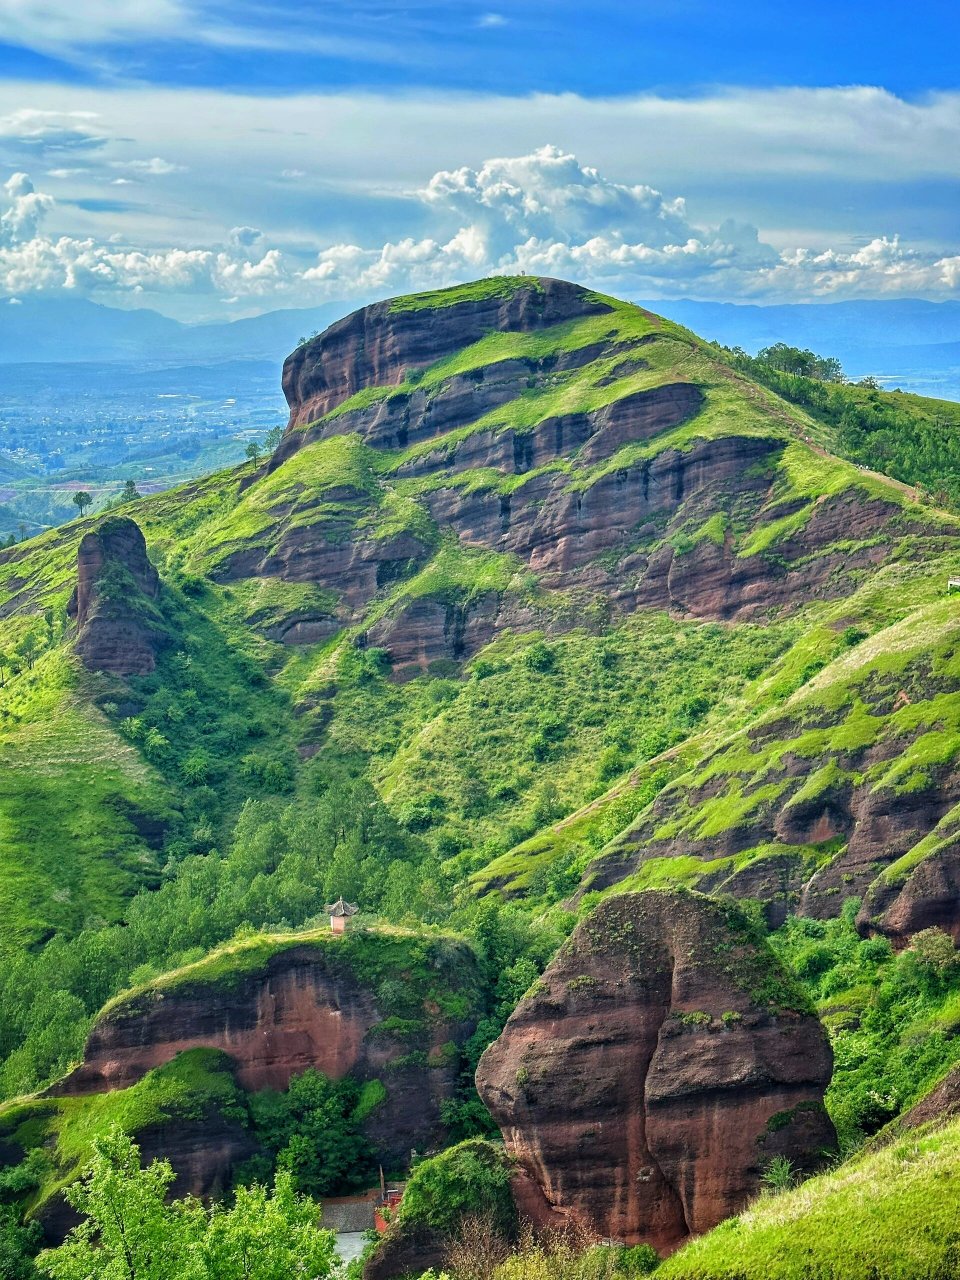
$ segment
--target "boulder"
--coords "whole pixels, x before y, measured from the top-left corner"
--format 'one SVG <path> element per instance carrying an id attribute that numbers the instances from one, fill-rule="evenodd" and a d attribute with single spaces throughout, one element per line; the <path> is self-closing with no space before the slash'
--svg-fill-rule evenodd
<path id="1" fill-rule="evenodd" d="M 836 1139 L 822 1102 L 833 1062 L 826 1034 L 793 981 L 782 970 L 759 930 L 731 903 L 688 892 L 645 892 L 606 899 L 576 930 L 480 1061 L 476 1084 L 519 1167 L 514 1190 L 520 1210 L 537 1226 L 572 1225 L 629 1244 L 645 1242 L 664 1252 L 741 1210 L 757 1192 L 765 1168 L 775 1156 L 787 1157 L 797 1170 L 811 1170 Z"/>

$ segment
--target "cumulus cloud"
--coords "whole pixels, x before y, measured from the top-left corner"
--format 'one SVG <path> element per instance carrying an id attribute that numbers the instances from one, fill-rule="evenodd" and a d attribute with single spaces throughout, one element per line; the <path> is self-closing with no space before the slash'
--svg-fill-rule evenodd
<path id="1" fill-rule="evenodd" d="M 484 226 L 505 246 L 518 238 L 562 237 L 569 240 L 614 226 L 622 236 L 661 246 L 674 241 L 688 229 L 683 199 L 667 200 L 655 189 L 641 185 L 628 186 L 604 179 L 595 168 L 581 166 L 576 157 L 554 146 L 544 146 L 530 155 L 489 160 L 476 170 L 467 167 L 435 174 L 420 194 L 424 202 Z"/>
<path id="2" fill-rule="evenodd" d="M 944 297 L 958 287 L 958 259 L 904 247 L 897 238 L 878 239 L 855 251 L 797 249 L 783 252 L 762 241 L 755 226 L 730 218 L 711 228 L 690 221 L 683 198 L 667 197 L 649 185 L 616 183 L 557 147 L 547 145 L 527 155 L 486 161 L 481 167 L 437 172 L 417 196 L 439 220 L 457 228 L 449 236 L 400 240 L 373 249 L 342 243 L 322 251 L 302 278 L 336 293 L 352 286 L 361 292 L 438 286 L 472 275 L 515 272 L 570 277 L 631 294 L 668 296 L 687 291 L 703 297 L 768 297 L 922 293 Z"/>
<path id="3" fill-rule="evenodd" d="M 828 249 L 819 252 L 805 249 L 784 253 L 776 266 L 762 274 L 755 287 L 762 291 L 785 292 L 820 297 L 840 296 L 919 295 L 945 297 L 957 292 L 960 287 L 960 255 L 935 255 L 904 246 L 897 236 L 876 238 L 853 252 L 843 253 Z"/>
<path id="4" fill-rule="evenodd" d="M 258 243 L 260 236 L 251 228 L 241 228 L 233 244 L 220 250 L 172 248 L 144 250 L 121 245 L 114 236 L 105 244 L 91 238 L 53 237 L 42 234 L 42 223 L 57 204 L 51 195 L 37 192 L 26 173 L 15 173 L 2 188 L 10 204 L 0 215 L 0 292 L 13 295 L 39 291 L 118 292 L 213 292 L 234 295 L 261 295 L 289 286 L 290 282 L 279 250 L 267 248 L 253 256 L 244 250 Z"/>
<path id="5" fill-rule="evenodd" d="M 645 291 L 673 282 L 702 281 L 712 276 L 772 269 L 780 260 L 776 250 L 760 242 L 756 228 L 729 219 L 717 228 L 699 228 L 690 223 L 683 198 L 668 198 L 650 186 L 615 183 L 555 146 L 545 146 L 526 156 L 488 160 L 478 170 L 467 167 L 436 173 L 417 196 L 433 215 L 453 228 L 448 238 L 407 239 L 372 249 L 340 244 L 323 251 L 304 279 L 331 284 L 356 280 L 362 289 L 437 285 L 470 274 L 517 272 L 563 275 Z"/>
<path id="6" fill-rule="evenodd" d="M 8 206 L 0 216 L 0 293 L 21 294 L 34 290 L 131 291 L 212 294 L 225 299 L 263 298 L 274 304 L 305 304 L 329 298 L 360 301 L 396 292 L 435 287 L 485 275 L 520 272 L 569 277 L 628 296 L 776 299 L 884 295 L 947 297 L 960 293 L 960 255 L 911 246 L 892 234 L 853 248 L 774 248 L 750 223 L 729 218 L 712 227 L 690 217 L 684 200 L 644 184 L 617 182 L 557 147 L 545 146 L 524 155 L 486 160 L 481 166 L 439 170 L 407 199 L 429 224 L 429 234 L 404 236 L 370 244 L 342 242 L 322 247 L 307 259 L 302 243 L 282 249 L 256 226 L 236 225 L 214 247 L 137 248 L 114 236 L 106 241 L 45 234 L 44 222 L 57 206 L 51 196 L 37 191 L 25 173 L 17 173 L 5 184 Z M 130 172 L 161 173 L 168 162 L 157 159 L 123 163 Z"/>
<path id="7" fill-rule="evenodd" d="M 28 240 L 35 236 L 45 213 L 54 205 L 53 197 L 37 192 L 27 174 L 15 173 L 4 185 L 3 189 L 10 202 L 7 208 L 0 216 L 0 245 L 13 244 L 19 241 Z"/>

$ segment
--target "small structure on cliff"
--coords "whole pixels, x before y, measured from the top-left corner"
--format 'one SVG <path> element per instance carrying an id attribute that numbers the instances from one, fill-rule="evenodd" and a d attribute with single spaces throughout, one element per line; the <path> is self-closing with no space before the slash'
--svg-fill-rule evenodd
<path id="1" fill-rule="evenodd" d="M 332 931 L 336 933 L 344 933 L 348 922 L 359 910 L 358 905 L 346 902 L 341 895 L 334 903 L 326 905 L 324 909 L 330 916 L 330 923 Z"/>

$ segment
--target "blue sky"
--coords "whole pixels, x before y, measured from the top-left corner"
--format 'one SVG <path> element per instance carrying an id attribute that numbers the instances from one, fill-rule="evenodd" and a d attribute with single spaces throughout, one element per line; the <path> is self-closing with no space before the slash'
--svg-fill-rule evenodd
<path id="1" fill-rule="evenodd" d="M 0 0 L 0 256 L 0 294 L 80 292 L 120 306 L 148 305 L 189 318 L 211 318 L 334 299 L 351 301 L 496 271 L 528 270 L 570 275 L 632 296 L 692 296 L 765 301 L 863 296 L 960 297 L 960 88 L 955 54 L 960 21 L 948 4 L 762 4 L 612 0 L 442 4 L 424 0 L 332 0 L 312 4 L 155 0 Z"/>
<path id="2" fill-rule="evenodd" d="M 160 0 L 35 4 L 14 1 L 5 7 L 10 20 L 0 26 L 0 75 L 87 83 L 127 79 L 157 84 L 287 92 L 363 86 L 399 90 L 422 86 L 512 94 L 530 91 L 606 96 L 648 91 L 687 94 L 718 83 L 748 86 L 875 84 L 905 96 L 958 86 L 956 5 L 933 0 L 907 7 L 884 0 L 869 4 L 810 0 L 805 5 L 705 0 L 594 0 L 588 5 L 570 0 L 438 3 L 433 0 L 325 0 L 321 3 L 269 3 Z M 3 26 L 21 38 L 2 42 Z"/>

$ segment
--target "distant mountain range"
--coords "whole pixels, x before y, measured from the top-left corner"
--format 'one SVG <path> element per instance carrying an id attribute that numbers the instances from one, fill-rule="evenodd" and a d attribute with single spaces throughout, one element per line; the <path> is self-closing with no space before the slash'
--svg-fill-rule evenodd
<path id="1" fill-rule="evenodd" d="M 932 302 L 916 299 L 898 299 L 766 306 L 684 300 L 646 302 L 642 304 L 694 330 L 701 336 L 731 346 L 740 346 L 752 354 L 763 347 L 781 341 L 839 358 L 849 377 L 877 376 L 885 385 L 927 395 L 960 400 L 960 302 Z"/>
<path id="2" fill-rule="evenodd" d="M 960 302 L 932 302 L 909 299 L 770 305 L 703 302 L 684 299 L 643 301 L 643 305 L 681 323 L 705 337 L 752 352 L 779 340 L 838 357 L 850 376 L 876 375 L 887 384 L 920 393 L 960 399 Z M 221 324 L 187 325 L 149 310 L 118 310 L 80 298 L 29 298 L 0 304 L 0 364 L 31 362 L 147 362 L 159 364 L 205 364 L 233 359 L 282 360 L 301 337 L 322 329 L 351 308 L 351 303 L 333 302 L 314 308 L 280 310 Z"/>
<path id="3" fill-rule="evenodd" d="M 14 303 L 0 301 L 0 364 L 31 362 L 120 362 L 170 364 L 202 364 L 228 359 L 282 360 L 300 338 L 326 326 L 350 309 L 348 305 L 335 302 L 318 308 L 281 310 L 230 322 L 191 326 L 147 309 L 124 310 L 108 307 L 83 298 L 26 297 Z"/>

